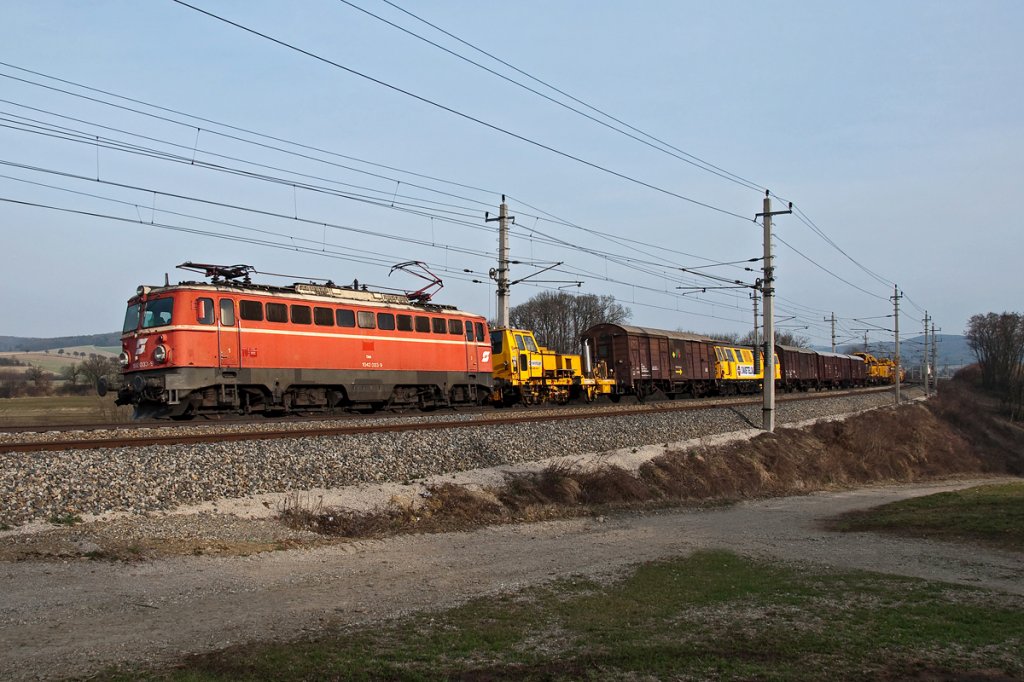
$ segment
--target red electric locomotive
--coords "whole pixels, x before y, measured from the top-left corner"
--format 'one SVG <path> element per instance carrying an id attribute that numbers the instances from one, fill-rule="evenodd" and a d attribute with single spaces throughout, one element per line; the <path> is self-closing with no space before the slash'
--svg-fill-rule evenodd
<path id="1" fill-rule="evenodd" d="M 249 266 L 210 266 L 187 263 L 178 267 L 203 270 L 212 282 L 186 282 L 158 287 L 140 286 L 137 295 L 128 301 L 120 358 L 123 369 L 116 403 L 136 405 L 136 415 L 186 418 L 203 413 L 231 411 L 273 413 L 341 408 L 367 411 L 396 407 L 429 408 L 486 402 L 492 386 L 489 335 L 485 317 L 404 295 L 370 291 L 363 287 L 296 283 L 290 287 L 251 284 Z M 109 388 L 101 384 L 101 396 Z"/>

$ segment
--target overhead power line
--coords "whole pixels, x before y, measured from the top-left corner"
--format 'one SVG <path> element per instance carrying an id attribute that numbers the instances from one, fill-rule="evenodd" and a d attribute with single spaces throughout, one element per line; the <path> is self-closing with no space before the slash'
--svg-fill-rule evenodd
<path id="1" fill-rule="evenodd" d="M 392 3 L 386 3 L 400 11 L 484 55 L 610 120 L 629 129 L 624 130 L 559 100 L 486 66 L 347 0 L 337 0 L 346 5 L 446 53 L 576 114 L 651 148 L 680 160 L 694 167 L 744 187 L 761 193 L 766 189 L 677 148 L 620 120 L 526 72 L 404 9 Z"/>
<path id="2" fill-rule="evenodd" d="M 195 6 L 181 0 L 171 0 L 175 3 L 216 20 L 331 66 L 459 117 L 557 155 L 646 188 L 719 213 L 737 218 L 746 222 L 752 222 L 749 217 L 678 193 L 585 159 L 481 119 L 379 79 L 295 45 L 234 21 Z"/>

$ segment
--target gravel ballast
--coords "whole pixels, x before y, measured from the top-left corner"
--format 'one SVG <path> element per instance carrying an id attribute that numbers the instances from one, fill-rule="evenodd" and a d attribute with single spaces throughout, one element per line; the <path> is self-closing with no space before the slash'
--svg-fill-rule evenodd
<path id="1" fill-rule="evenodd" d="M 638 415 L 613 416 L 570 421 L 538 422 L 433 430 L 164 446 L 8 454 L 0 456 L 0 524 L 14 526 L 28 522 L 88 514 L 99 515 L 110 512 L 153 512 L 211 500 L 370 483 L 399 482 L 438 474 L 531 461 L 554 457 L 676 442 L 759 426 L 762 406 L 754 405 L 679 412 L 656 411 Z M 890 393 L 863 393 L 818 400 L 781 402 L 777 405 L 777 424 L 781 425 L 888 405 L 893 401 Z"/>

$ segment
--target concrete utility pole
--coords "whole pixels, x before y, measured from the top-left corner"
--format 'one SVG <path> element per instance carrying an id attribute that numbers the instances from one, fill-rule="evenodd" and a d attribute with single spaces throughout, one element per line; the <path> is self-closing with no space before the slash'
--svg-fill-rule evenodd
<path id="1" fill-rule="evenodd" d="M 759 291 L 756 286 L 751 296 L 753 303 L 753 308 L 754 322 L 753 331 L 754 363 L 754 370 L 755 374 L 759 373 L 761 362 L 760 358 L 759 321 Z"/>
<path id="2" fill-rule="evenodd" d="M 510 219 L 514 223 L 514 217 L 509 217 L 505 194 L 502 197 L 502 202 L 499 208 L 499 217 L 492 218 L 485 212 L 485 222 L 499 222 L 498 268 L 490 271 L 490 277 L 497 282 L 497 320 L 499 328 L 508 328 L 510 323 L 509 294 L 510 290 L 509 277 L 509 250 L 508 227 Z"/>
<path id="3" fill-rule="evenodd" d="M 866 329 L 864 332 L 864 352 L 867 353 L 868 351 L 868 332 Z"/>
<path id="4" fill-rule="evenodd" d="M 763 218 L 763 239 L 764 243 L 763 280 L 762 289 L 764 317 L 764 350 L 763 401 L 763 430 L 773 433 L 775 425 L 775 385 L 774 381 L 775 367 L 774 344 L 774 271 L 771 236 L 771 219 L 773 215 L 788 214 L 792 213 L 792 203 L 788 210 L 772 212 L 770 194 L 766 189 L 762 212 L 755 216 Z"/>
<path id="5" fill-rule="evenodd" d="M 923 383 L 926 398 L 930 394 L 929 387 L 929 335 L 929 316 L 927 311 L 925 311 L 924 324 L 924 351 L 922 357 Z"/>
<path id="6" fill-rule="evenodd" d="M 899 301 L 901 297 L 898 286 L 894 285 L 894 294 L 891 300 L 894 302 L 894 314 L 895 324 L 894 328 L 895 338 L 894 358 L 895 368 L 895 403 L 898 407 L 900 403 L 900 389 L 901 385 L 900 378 L 900 369 L 901 365 L 900 354 L 899 315 Z"/>
<path id="7" fill-rule="evenodd" d="M 831 348 L 833 353 L 837 352 L 836 351 L 836 319 L 834 311 L 829 318 L 823 318 L 823 321 L 831 321 Z M 865 350 L 866 353 L 866 347 Z"/>

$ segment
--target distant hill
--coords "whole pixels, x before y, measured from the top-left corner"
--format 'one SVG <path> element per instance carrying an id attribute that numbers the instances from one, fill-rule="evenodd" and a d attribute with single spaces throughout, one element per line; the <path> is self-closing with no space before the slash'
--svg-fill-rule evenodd
<path id="1" fill-rule="evenodd" d="M 961 335 L 937 334 L 938 340 L 937 363 L 939 367 L 946 366 L 957 366 L 970 364 L 976 361 L 975 356 L 968 345 L 965 337 Z M 922 335 L 901 339 L 900 350 L 902 364 L 907 367 L 922 364 L 922 354 L 924 350 L 924 339 Z M 871 342 L 867 351 L 873 354 L 891 357 L 894 353 L 894 342 Z M 846 344 L 838 349 L 842 352 L 854 352 L 863 350 L 863 344 Z M 816 350 L 830 350 L 830 347 L 815 347 Z"/>
<path id="2" fill-rule="evenodd" d="M 20 352 L 43 351 L 55 349 L 86 346 L 109 347 L 120 347 L 120 331 L 111 333 L 49 338 L 39 338 L 0 336 L 0 352 Z"/>

